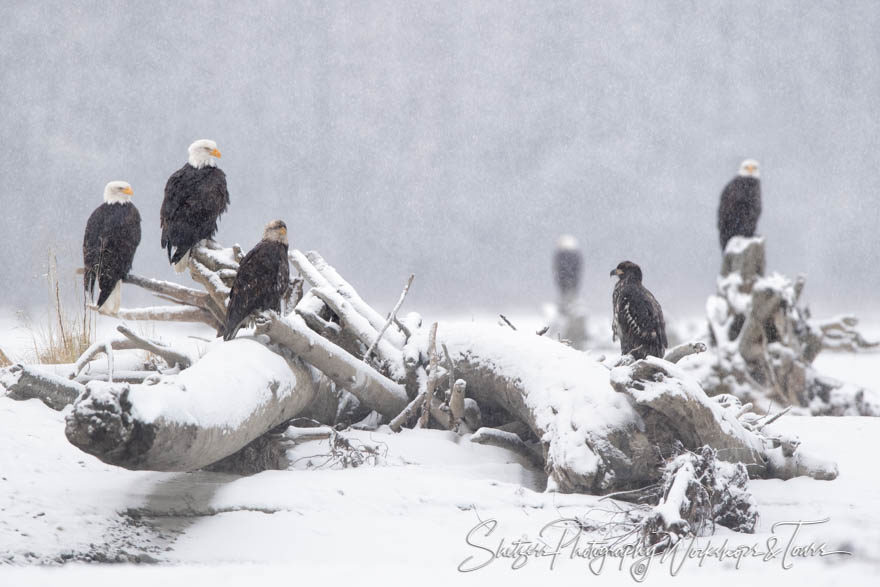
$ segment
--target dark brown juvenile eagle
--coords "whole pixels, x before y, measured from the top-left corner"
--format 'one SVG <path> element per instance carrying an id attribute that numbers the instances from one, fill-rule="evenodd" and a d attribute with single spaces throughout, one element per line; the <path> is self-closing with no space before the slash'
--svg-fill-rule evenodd
<path id="1" fill-rule="evenodd" d="M 99 285 L 98 309 L 103 312 L 113 314 L 119 310 L 121 303 L 121 281 L 131 270 L 134 255 L 141 238 L 141 218 L 137 209 L 130 200 L 133 193 L 131 186 L 123 181 L 112 181 L 105 186 L 103 197 L 104 203 L 94 210 L 87 221 L 83 242 L 84 286 L 86 293 L 93 298 L 95 283 Z"/>
<path id="2" fill-rule="evenodd" d="M 164 198 L 160 211 L 161 245 L 167 252 L 169 260 L 178 273 L 183 272 L 188 264 L 188 254 L 191 248 L 204 239 L 212 238 L 217 230 L 219 217 L 226 209 L 230 201 L 224 172 L 216 166 L 216 159 L 222 157 L 214 141 L 204 139 L 196 141 L 189 146 L 187 164 L 170 176 L 166 184 Z"/>
<path id="3" fill-rule="evenodd" d="M 611 276 L 619 277 L 613 292 L 613 326 L 614 332 L 620 340 L 621 354 L 631 354 L 635 359 L 642 359 L 649 355 L 662 358 L 668 345 L 665 329 L 665 324 L 661 307 L 649 290 L 642 285 L 642 273 L 639 266 L 629 261 L 623 261 L 611 272 Z"/>
<path id="4" fill-rule="evenodd" d="M 761 212 L 761 193 L 758 162 L 750 158 L 741 163 L 738 176 L 729 182 L 725 187 L 722 193 L 718 210 L 718 225 L 721 248 L 723 252 L 729 240 L 734 236 L 753 237 L 755 233 Z"/>
<path id="5" fill-rule="evenodd" d="M 288 242 L 286 224 L 280 220 L 274 220 L 266 225 L 262 240 L 244 256 L 239 266 L 230 294 L 227 309 L 227 318 L 223 336 L 226 341 L 234 337 L 253 312 L 264 310 L 281 311 L 281 301 L 289 285 Z"/>

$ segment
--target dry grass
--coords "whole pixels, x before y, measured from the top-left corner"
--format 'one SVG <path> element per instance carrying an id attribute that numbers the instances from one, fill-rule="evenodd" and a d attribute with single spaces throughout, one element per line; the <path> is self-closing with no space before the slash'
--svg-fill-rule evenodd
<path id="1" fill-rule="evenodd" d="M 0 368 L 10 366 L 12 363 L 11 359 L 6 355 L 2 349 L 1 347 L 0 349 Z"/>
<path id="2" fill-rule="evenodd" d="M 57 261 L 54 253 L 50 251 L 47 281 L 50 308 L 47 314 L 47 322 L 43 325 L 37 326 L 31 323 L 25 324 L 31 330 L 34 359 L 39 363 L 46 364 L 73 363 L 95 341 L 95 317 L 86 307 L 85 296 L 78 278 L 72 279 L 74 291 L 78 292 L 77 301 L 72 312 L 65 305 L 57 272 Z"/>

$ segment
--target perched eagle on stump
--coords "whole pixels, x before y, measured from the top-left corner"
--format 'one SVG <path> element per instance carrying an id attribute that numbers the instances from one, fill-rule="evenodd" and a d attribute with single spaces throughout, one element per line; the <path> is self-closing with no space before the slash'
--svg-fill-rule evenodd
<path id="1" fill-rule="evenodd" d="M 573 298 L 577 293 L 581 279 L 582 263 L 582 255 L 578 247 L 577 239 L 570 235 L 563 235 L 558 239 L 553 261 L 553 270 L 556 283 L 562 298 Z"/>
<path id="2" fill-rule="evenodd" d="M 629 261 L 623 261 L 609 275 L 619 277 L 613 292 L 613 325 L 614 333 L 620 340 L 621 354 L 631 354 L 635 359 L 642 359 L 649 355 L 663 358 L 668 344 L 665 329 L 665 324 L 661 307 L 650 291 L 642 285 L 642 273 L 639 266 Z"/>
<path id="3" fill-rule="evenodd" d="M 723 190 L 718 211 L 718 225 L 721 248 L 723 252 L 729 240 L 734 236 L 753 237 L 755 233 L 761 212 L 761 194 L 758 162 L 750 158 L 741 163 L 738 176 L 729 182 Z"/>
<path id="4" fill-rule="evenodd" d="M 266 225 L 262 240 L 243 257 L 231 289 L 227 309 L 227 318 L 223 336 L 224 340 L 231 340 L 253 312 L 265 310 L 281 311 L 281 301 L 289 285 L 288 247 L 287 228 L 282 220 L 275 220 Z"/>
<path id="5" fill-rule="evenodd" d="M 141 238 L 141 218 L 137 209 L 130 200 L 133 193 L 131 186 L 123 181 L 112 181 L 105 186 L 103 197 L 104 203 L 94 210 L 87 221 L 83 242 L 84 288 L 88 296 L 94 299 L 94 289 L 96 281 L 100 290 L 97 304 L 99 311 L 114 314 L 119 310 L 121 303 L 121 281 L 131 270 L 134 255 Z"/>
<path id="6" fill-rule="evenodd" d="M 183 272 L 188 263 L 190 249 L 204 239 L 212 238 L 216 232 L 218 220 L 229 204 L 226 177 L 222 170 L 216 167 L 216 159 L 222 156 L 214 140 L 197 140 L 189 146 L 188 162 L 171 176 L 166 183 L 164 199 L 160 211 L 161 245 L 167 252 L 169 260 L 178 273 Z"/>

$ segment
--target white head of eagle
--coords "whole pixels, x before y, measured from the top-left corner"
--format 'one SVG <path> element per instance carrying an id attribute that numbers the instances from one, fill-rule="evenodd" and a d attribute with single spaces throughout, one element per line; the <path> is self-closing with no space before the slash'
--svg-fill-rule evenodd
<path id="1" fill-rule="evenodd" d="M 216 159 L 222 156 L 214 141 L 206 139 L 201 139 L 192 143 L 188 149 L 188 163 L 197 170 L 207 166 L 214 167 L 217 165 Z"/>
<path id="2" fill-rule="evenodd" d="M 739 176 L 745 177 L 749 177 L 760 178 L 759 166 L 759 162 L 753 159 L 745 159 L 741 164 L 739 170 Z"/>
<path id="3" fill-rule="evenodd" d="M 122 181 L 112 181 L 106 184 L 103 195 L 104 202 L 108 204 L 123 204 L 129 202 L 133 193 L 133 191 L 129 183 Z"/>
<path id="4" fill-rule="evenodd" d="M 273 220 L 266 225 L 264 231 L 263 240 L 277 242 L 288 245 L 287 228 L 286 224 L 281 220 Z"/>

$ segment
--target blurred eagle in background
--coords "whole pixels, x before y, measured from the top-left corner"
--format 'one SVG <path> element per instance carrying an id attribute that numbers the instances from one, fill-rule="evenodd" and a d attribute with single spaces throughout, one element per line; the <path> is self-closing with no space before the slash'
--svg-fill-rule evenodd
<path id="1" fill-rule="evenodd" d="M 188 161 L 183 167 L 170 176 L 166 184 L 164 198 L 160 211 L 161 245 L 167 252 L 169 260 L 178 273 L 183 272 L 188 264 L 190 249 L 204 239 L 213 238 L 218 228 L 217 224 L 220 216 L 227 208 L 230 201 L 224 172 L 216 166 L 216 159 L 222 156 L 214 141 L 204 139 L 193 142 L 188 149 Z"/>
<path id="2" fill-rule="evenodd" d="M 574 297 L 578 292 L 582 271 L 582 255 L 579 249 L 577 240 L 572 235 L 562 235 L 557 242 L 553 260 L 553 271 L 556 284 L 562 297 L 567 298 Z"/>
<path id="3" fill-rule="evenodd" d="M 718 225 L 721 248 L 723 252 L 729 240 L 734 236 L 753 237 L 755 233 L 761 212 L 761 193 L 758 162 L 752 159 L 747 159 L 741 163 L 738 175 L 726 185 L 721 195 L 720 203 L 718 211 Z"/>
<path id="4" fill-rule="evenodd" d="M 84 287 L 86 294 L 94 300 L 94 287 L 97 282 L 99 289 L 97 304 L 99 311 L 111 314 L 118 312 L 121 304 L 121 280 L 127 276 L 132 266 L 134 255 L 141 238 L 141 216 L 131 200 L 134 191 L 126 181 L 113 181 L 106 184 L 103 195 L 103 203 L 94 210 L 87 221 L 83 241 Z"/>
<path id="5" fill-rule="evenodd" d="M 621 354 L 630 354 L 636 359 L 642 359 L 649 355 L 663 358 L 668 345 L 663 314 L 660 305 L 648 289 L 642 285 L 642 272 L 638 265 L 629 261 L 623 261 L 610 274 L 619 278 L 613 292 L 613 332 L 620 339 Z"/>
<path id="6" fill-rule="evenodd" d="M 247 253 L 242 260 L 232 286 L 227 307 L 227 318 L 223 336 L 225 340 L 232 340 L 254 311 L 268 310 L 281 311 L 281 302 L 289 285 L 288 247 L 287 226 L 282 220 L 274 220 L 266 225 L 262 240 Z"/>

